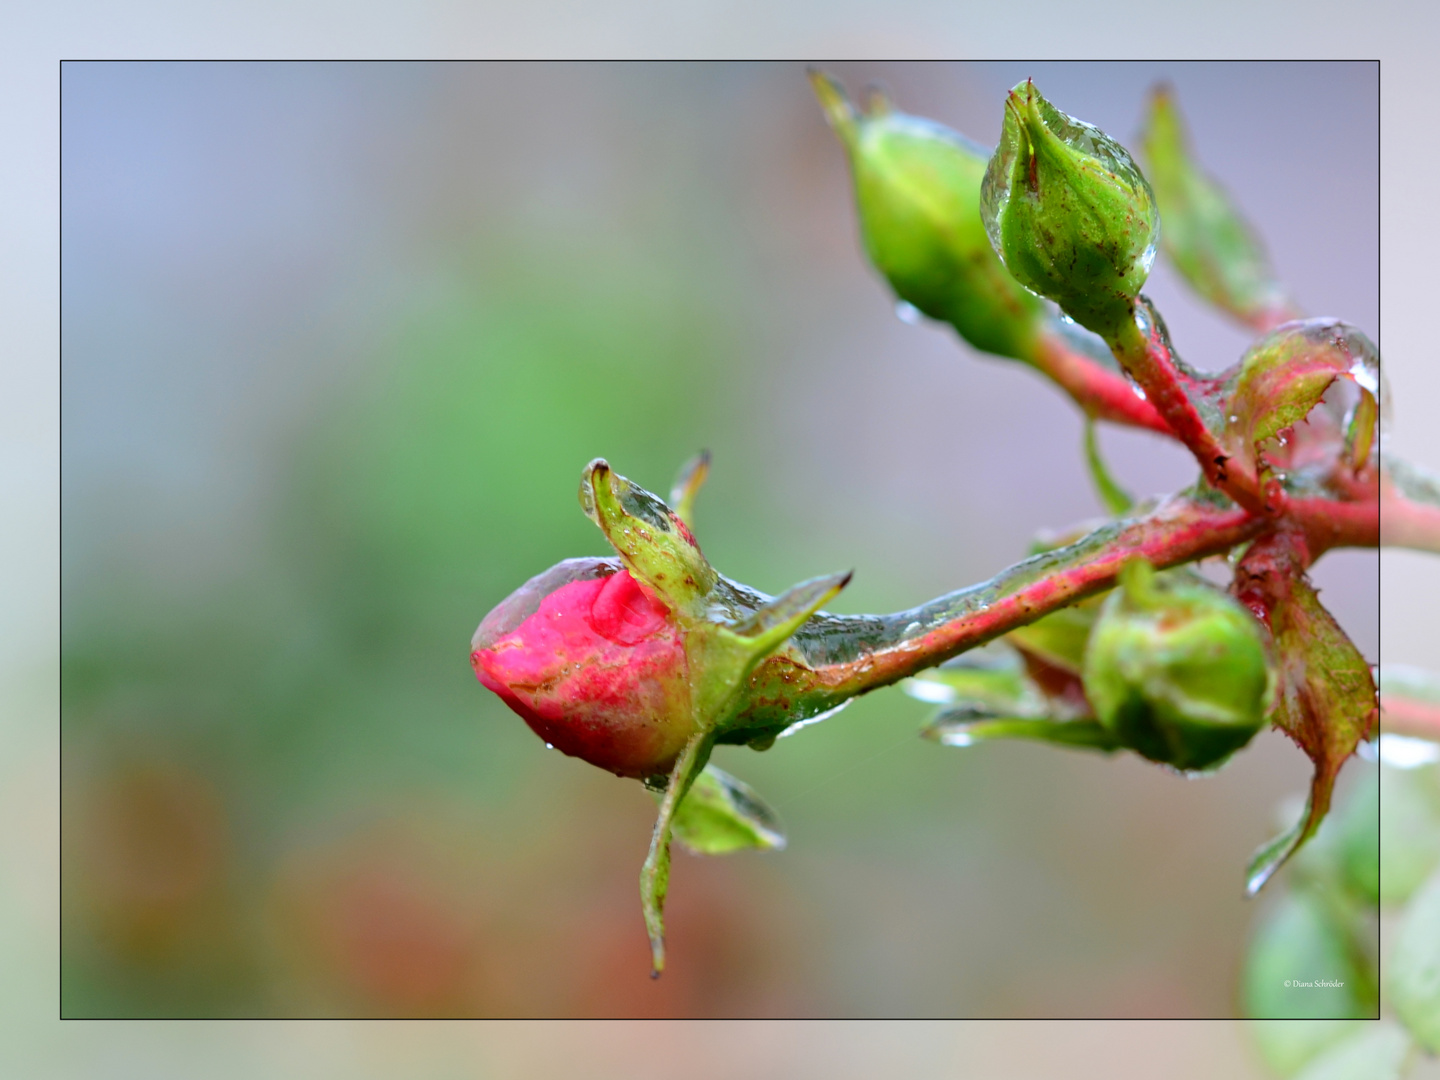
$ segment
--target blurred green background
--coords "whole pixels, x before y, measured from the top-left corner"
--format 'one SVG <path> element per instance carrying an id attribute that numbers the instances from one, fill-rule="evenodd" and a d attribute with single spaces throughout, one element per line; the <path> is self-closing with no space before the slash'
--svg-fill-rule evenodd
<path id="1" fill-rule="evenodd" d="M 702 445 L 715 459 L 696 514 L 699 540 L 721 571 L 770 593 L 824 571 L 857 570 L 836 611 L 895 610 L 991 575 L 1022 556 L 1034 532 L 1099 514 L 1082 469 L 1078 413 L 1021 367 L 980 358 L 946 332 L 904 324 L 858 250 L 846 165 L 797 65 L 330 65 L 66 64 L 63 91 L 62 1006 L 65 1016 L 1233 1016 L 1246 936 L 1266 902 L 1241 899 L 1245 859 L 1277 829 L 1276 806 L 1308 780 L 1304 756 L 1268 734 L 1215 778 L 1187 781 L 1149 765 L 1024 746 L 945 750 L 915 737 L 926 707 L 887 690 L 764 754 L 722 747 L 716 761 L 757 788 L 787 821 L 788 852 L 676 861 L 668 910 L 670 966 L 652 983 L 636 885 L 654 808 L 642 789 L 545 748 L 469 671 L 466 644 L 479 618 L 521 582 L 564 557 L 606 551 L 575 500 L 581 466 L 595 455 L 655 491 Z M 1028 74 L 1058 106 L 1132 144 L 1145 90 L 1159 76 L 1173 80 L 1202 156 L 1263 229 L 1280 270 L 1307 310 L 1378 328 L 1378 85 L 1375 65 L 838 65 L 851 90 L 883 78 L 900 105 L 994 143 L 1005 89 Z M 1162 267 L 1149 286 L 1184 357 L 1201 368 L 1228 366 L 1247 339 L 1195 305 Z M 1326 600 L 1370 658 L 1379 653 L 1374 553 L 1338 553 L 1318 569 Z M 1142 434 L 1103 433 L 1116 473 L 1142 494 L 1189 482 L 1185 455 Z"/>

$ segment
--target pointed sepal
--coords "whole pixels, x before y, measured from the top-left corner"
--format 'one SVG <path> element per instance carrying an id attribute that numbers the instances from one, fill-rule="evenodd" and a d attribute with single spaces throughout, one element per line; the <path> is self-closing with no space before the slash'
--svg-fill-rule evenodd
<path id="1" fill-rule="evenodd" d="M 643 913 L 652 953 L 652 977 L 658 977 L 665 964 L 663 911 L 667 893 L 670 867 L 670 848 L 675 817 L 687 794 L 706 766 L 714 743 L 713 734 L 703 733 L 691 739 L 676 761 L 667 779 L 646 859 L 642 867 L 640 882 Z"/>
<path id="2" fill-rule="evenodd" d="M 1277 671 L 1278 696 L 1270 719 L 1310 757 L 1314 771 L 1304 810 L 1296 825 L 1260 848 L 1250 862 L 1246 879 L 1246 894 L 1256 894 L 1316 831 L 1329 809 L 1335 780 L 1343 764 L 1374 731 L 1379 721 L 1378 696 L 1370 665 L 1320 601 L 1306 574 L 1297 546 L 1304 542 L 1285 532 L 1255 542 L 1236 568 L 1235 595 L 1269 630 Z"/>
<path id="3" fill-rule="evenodd" d="M 632 574 L 660 596 L 680 615 L 698 615 L 718 578 L 682 518 L 657 497 L 612 470 L 604 459 L 596 459 L 585 468 L 580 491 L 581 506 L 606 536 Z"/>
<path id="4" fill-rule="evenodd" d="M 696 496 L 708 477 L 711 459 L 710 450 L 703 450 L 683 465 L 671 489 L 670 503 L 675 513 L 687 527 L 693 529 L 693 507 Z"/>

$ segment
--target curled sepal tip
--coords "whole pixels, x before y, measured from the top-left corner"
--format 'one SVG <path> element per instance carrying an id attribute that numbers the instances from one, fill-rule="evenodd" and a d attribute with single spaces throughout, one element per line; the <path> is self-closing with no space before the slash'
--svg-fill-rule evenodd
<path id="1" fill-rule="evenodd" d="M 1078 323 L 1112 341 L 1129 326 L 1135 300 L 1153 265 L 1159 233 L 1159 216 L 1149 184 L 1127 150 L 1097 128 L 1060 112 L 1026 79 L 1007 95 L 1000 143 L 986 168 L 981 195 L 981 214 L 992 245 L 1014 277 L 1033 292 L 1055 301 Z"/>
<path id="2" fill-rule="evenodd" d="M 585 512 L 601 529 L 630 572 L 682 614 L 698 614 L 704 597 L 714 588 L 718 575 L 706 560 L 684 520 L 660 499 L 612 470 L 604 459 L 594 459 L 582 475 L 580 500 Z"/>
<path id="3" fill-rule="evenodd" d="M 1310 444 L 1334 436 L 1330 453 L 1358 473 L 1370 464 L 1379 418 L 1380 361 L 1377 346 L 1358 328 L 1337 319 L 1320 318 L 1284 323 L 1252 345 L 1226 383 L 1227 424 L 1222 441 L 1229 452 L 1259 468 L 1261 451 L 1283 463 L 1291 454 L 1283 448 L 1286 430 L 1310 418 L 1312 422 L 1305 435 Z M 1331 406 L 1333 417 L 1311 415 L 1318 404 L 1331 404 L 1329 391 L 1338 380 L 1354 384 L 1353 401 L 1341 416 L 1337 404 Z"/>
<path id="4" fill-rule="evenodd" d="M 710 450 L 706 449 L 697 454 L 683 465 L 676 478 L 670 493 L 670 501 L 675 513 L 687 527 L 694 529 L 693 508 L 696 496 L 708 477 L 711 460 Z"/>

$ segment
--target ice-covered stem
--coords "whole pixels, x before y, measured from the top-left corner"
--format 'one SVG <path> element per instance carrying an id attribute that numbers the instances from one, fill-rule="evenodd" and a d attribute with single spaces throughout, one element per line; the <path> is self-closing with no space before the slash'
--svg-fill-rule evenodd
<path id="1" fill-rule="evenodd" d="M 1384 732 L 1440 742 L 1440 705 L 1411 698 L 1393 696 L 1382 698 L 1381 726 Z"/>
<path id="2" fill-rule="evenodd" d="M 1136 305 L 1136 318 L 1122 322 L 1108 340 L 1117 361 L 1136 382 L 1176 437 L 1190 450 L 1210 484 L 1229 495 L 1238 504 L 1255 513 L 1272 516 L 1280 513 L 1283 494 L 1277 486 L 1263 492 L 1253 467 L 1227 453 L 1201 415 L 1194 401 L 1213 387 L 1213 381 L 1194 376 L 1179 367 L 1165 337 L 1162 325 L 1143 297 Z"/>
<path id="3" fill-rule="evenodd" d="M 1385 452 L 1383 456 L 1379 488 L 1379 541 L 1386 545 L 1440 553 L 1440 480 Z"/>
<path id="4" fill-rule="evenodd" d="M 1148 399 L 1142 399 L 1123 375 L 1107 368 L 1074 348 L 1064 335 L 1050 327 L 1036 337 L 1033 365 L 1062 388 L 1088 416 L 1118 424 L 1150 430 L 1173 437 L 1175 433 Z"/>
<path id="5" fill-rule="evenodd" d="M 1186 496 L 1174 496 L 1142 515 L 1104 525 L 1073 544 L 1026 559 L 986 582 L 946 595 L 912 610 L 886 616 L 814 616 L 796 635 L 794 641 L 808 665 L 782 654 L 762 662 L 751 678 L 744 717 L 747 730 L 774 726 L 777 730 L 835 707 L 854 696 L 890 684 L 1033 621 L 1050 612 L 1112 587 L 1125 561 L 1139 556 L 1161 569 L 1224 552 L 1262 532 L 1268 522 L 1242 509 Z"/>

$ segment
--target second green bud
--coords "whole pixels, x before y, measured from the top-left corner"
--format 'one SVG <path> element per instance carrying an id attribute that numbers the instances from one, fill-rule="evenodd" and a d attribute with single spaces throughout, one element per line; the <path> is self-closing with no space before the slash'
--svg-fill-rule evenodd
<path id="1" fill-rule="evenodd" d="M 1029 80 L 1014 87 L 1007 98 L 1000 143 L 985 172 L 980 208 L 990 240 L 1012 275 L 1029 289 L 1058 303 L 1074 321 L 1110 340 L 1133 315 L 1133 304 L 1155 260 L 1160 220 L 1151 188 L 1129 153 L 1100 130 L 1054 109 Z"/>
<path id="2" fill-rule="evenodd" d="M 1083 686 L 1100 722 L 1124 744 L 1149 759 L 1187 771 L 1213 768 L 1247 743 L 1263 727 L 1274 690 L 1261 635 L 1251 615 L 1236 601 L 1201 581 L 1177 575 L 1158 575 L 1144 560 L 1134 560 L 1122 570 L 1120 586 L 1107 599 L 1091 634 L 1084 661 Z"/>
<path id="3" fill-rule="evenodd" d="M 991 248 L 979 210 L 981 185 L 989 152 L 940 124 L 896 111 L 881 94 L 872 94 L 866 114 L 857 111 L 834 78 L 812 71 L 811 79 L 830 123 L 844 145 L 852 166 L 862 239 L 871 263 L 883 274 L 899 298 L 929 317 L 951 324 L 966 341 L 985 352 L 1023 360 L 1033 358 L 1036 337 L 1046 313 L 1038 299 L 1014 280 Z"/>

